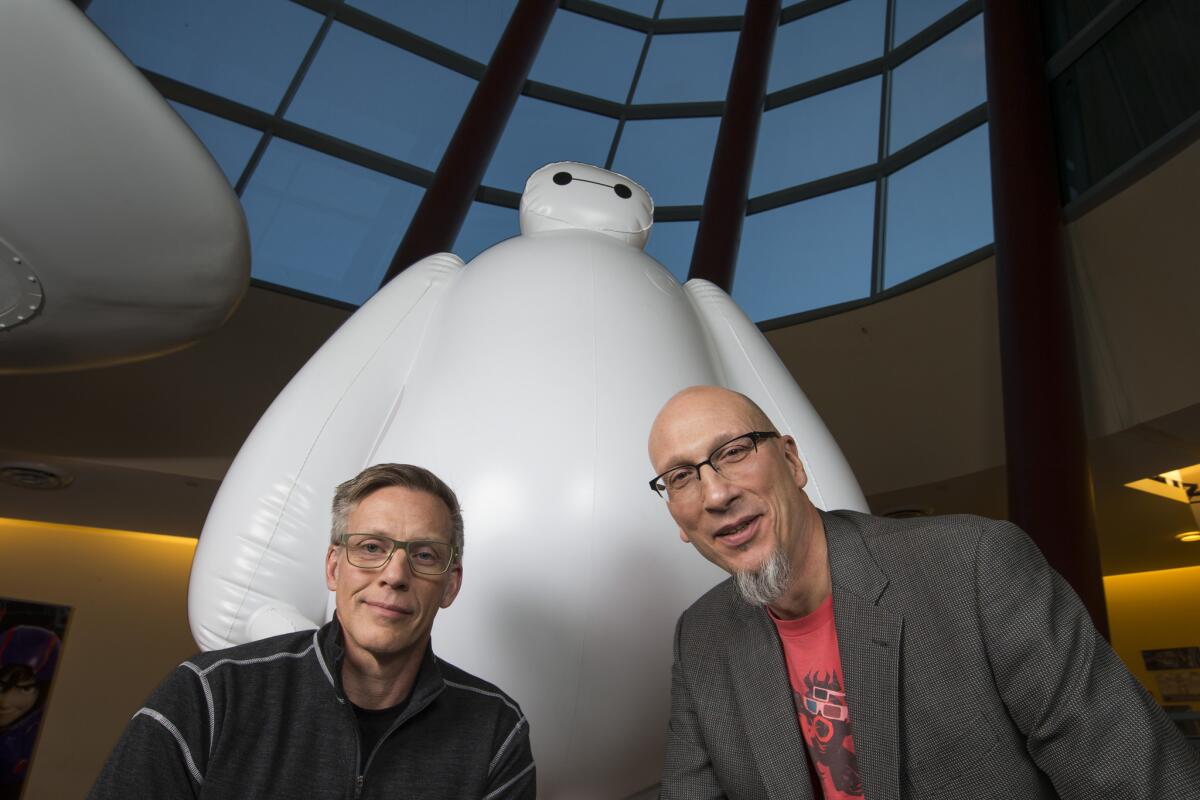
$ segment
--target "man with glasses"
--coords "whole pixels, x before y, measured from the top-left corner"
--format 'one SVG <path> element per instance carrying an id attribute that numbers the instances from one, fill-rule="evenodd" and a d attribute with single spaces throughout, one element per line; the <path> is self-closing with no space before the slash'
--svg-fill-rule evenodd
<path id="1" fill-rule="evenodd" d="M 162 797 L 310 797 L 533 798 L 537 790 L 527 722 L 516 703 L 495 687 L 435 657 L 430 646 L 430 630 L 438 610 L 452 605 L 462 582 L 463 521 L 454 491 L 429 471 L 412 465 L 380 464 L 338 486 L 334 497 L 332 534 L 324 568 L 326 584 L 335 596 L 335 618 L 317 631 L 297 632 L 197 656 L 178 667 L 134 716 L 90 794 L 95 798 Z"/>
<path id="2" fill-rule="evenodd" d="M 662 798 L 1023 798 L 1200 798 L 1200 759 L 1094 628 L 1081 602 L 1025 535 L 1009 523 L 964 516 L 894 520 L 845 511 L 819 512 L 803 492 L 807 478 L 793 437 L 780 435 L 759 407 L 740 394 L 716 387 L 690 387 L 669 400 L 653 423 L 648 450 L 656 474 L 649 487 L 663 498 L 683 540 L 734 577 L 713 588 L 681 616 L 676 631 L 672 680 L 672 711 L 662 786 Z"/>

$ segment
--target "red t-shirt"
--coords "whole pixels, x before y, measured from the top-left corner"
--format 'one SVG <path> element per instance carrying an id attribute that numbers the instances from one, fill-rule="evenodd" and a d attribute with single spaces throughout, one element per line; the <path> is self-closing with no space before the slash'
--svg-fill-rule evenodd
<path id="1" fill-rule="evenodd" d="M 783 620 L 771 615 L 781 639 L 802 733 L 810 758 L 810 766 L 814 765 L 825 800 L 853 800 L 864 797 L 856 759 L 849 705 L 846 698 L 833 611 L 832 594 L 816 610 L 799 619 Z"/>

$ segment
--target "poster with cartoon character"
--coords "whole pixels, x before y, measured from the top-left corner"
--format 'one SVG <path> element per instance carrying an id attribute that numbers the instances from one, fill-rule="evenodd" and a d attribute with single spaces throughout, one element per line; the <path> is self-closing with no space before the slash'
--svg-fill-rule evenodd
<path id="1" fill-rule="evenodd" d="M 0 598 L 0 800 L 14 800 L 20 797 L 31 763 L 53 677 L 60 658 L 62 643 L 71 609 L 67 607 L 12 599 Z"/>

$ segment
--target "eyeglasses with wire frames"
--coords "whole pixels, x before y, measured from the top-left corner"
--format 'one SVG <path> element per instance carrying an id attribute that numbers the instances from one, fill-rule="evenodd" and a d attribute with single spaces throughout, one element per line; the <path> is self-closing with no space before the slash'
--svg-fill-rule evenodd
<path id="1" fill-rule="evenodd" d="M 650 488 L 669 502 L 687 496 L 700 486 L 700 468 L 707 465 L 724 478 L 737 478 L 752 461 L 750 457 L 756 453 L 758 442 L 780 436 L 778 432 L 754 431 L 734 438 L 714 449 L 707 459 L 697 464 L 676 466 L 648 481 Z"/>
<path id="2" fill-rule="evenodd" d="M 379 569 L 386 565 L 397 550 L 405 551 L 410 569 L 415 573 L 428 576 L 438 576 L 447 572 L 457 558 L 457 547 L 439 540 L 417 540 L 401 541 L 373 533 L 349 533 L 338 536 L 338 543 L 345 548 L 347 560 L 351 565 L 365 569 Z"/>

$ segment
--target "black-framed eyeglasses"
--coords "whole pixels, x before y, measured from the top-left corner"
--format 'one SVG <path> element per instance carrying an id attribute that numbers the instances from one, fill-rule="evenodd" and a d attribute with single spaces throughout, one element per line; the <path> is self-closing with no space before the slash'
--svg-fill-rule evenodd
<path id="1" fill-rule="evenodd" d="M 386 565 L 397 549 L 405 551 L 409 566 L 414 573 L 431 576 L 437 576 L 446 573 L 455 561 L 457 554 L 457 547 L 439 540 L 418 540 L 400 541 L 374 533 L 349 533 L 338 536 L 338 543 L 345 548 L 347 559 L 351 565 L 366 569 L 378 569 Z"/>
<path id="2" fill-rule="evenodd" d="M 700 486 L 700 468 L 706 465 L 725 478 L 737 478 L 742 470 L 753 460 L 749 458 L 756 453 L 758 442 L 781 436 L 776 432 L 753 431 L 734 438 L 714 449 L 706 460 L 692 465 L 679 465 L 668 470 L 649 481 L 650 488 L 669 502 L 694 492 Z"/>

